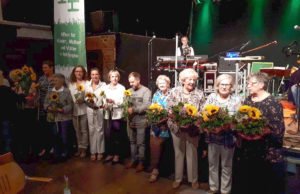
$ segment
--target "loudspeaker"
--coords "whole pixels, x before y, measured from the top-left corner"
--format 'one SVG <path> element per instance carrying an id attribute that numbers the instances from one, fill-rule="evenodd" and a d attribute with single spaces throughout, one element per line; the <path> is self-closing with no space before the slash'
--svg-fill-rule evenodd
<path id="1" fill-rule="evenodd" d="M 236 70 L 236 65 L 234 65 L 238 62 L 234 60 L 235 61 L 229 60 L 231 61 L 226 61 L 224 58 L 226 57 L 219 57 L 218 71 L 221 72 L 235 72 Z"/>
<path id="2" fill-rule="evenodd" d="M 90 12 L 90 19 L 92 30 L 92 32 L 96 32 L 100 33 L 107 32 L 113 30 L 113 21 L 112 12 L 100 11 L 96 11 L 94 12 Z"/>

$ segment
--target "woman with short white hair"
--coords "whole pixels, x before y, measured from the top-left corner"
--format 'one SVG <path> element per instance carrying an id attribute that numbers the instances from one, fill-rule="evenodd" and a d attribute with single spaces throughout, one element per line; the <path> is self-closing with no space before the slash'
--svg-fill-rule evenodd
<path id="1" fill-rule="evenodd" d="M 181 131 L 179 127 L 173 120 L 169 118 L 168 123 L 169 128 L 173 139 L 173 143 L 175 152 L 175 180 L 173 183 L 173 188 L 177 188 L 180 186 L 183 176 L 184 162 L 185 154 L 187 159 L 187 166 L 188 182 L 192 183 L 192 188 L 196 189 L 199 187 L 198 180 L 198 161 L 197 157 L 198 137 L 196 136 L 190 136 L 187 132 Z M 179 102 L 187 103 L 192 105 L 196 107 L 198 111 L 201 110 L 205 100 L 203 91 L 200 90 L 195 87 L 198 76 L 197 72 L 193 69 L 186 69 L 179 73 L 179 79 L 182 85 L 174 88 L 171 92 L 167 100 L 168 102 L 167 109 L 172 112 L 172 107 L 178 105 Z"/>
<path id="2" fill-rule="evenodd" d="M 169 131 L 166 126 L 160 127 L 152 124 L 151 128 L 154 136 L 153 140 L 157 145 L 158 143 L 158 153 L 159 157 L 154 161 L 155 165 L 155 166 L 152 171 L 151 175 L 149 179 L 149 182 L 155 182 L 158 178 L 159 174 L 159 170 L 161 166 L 161 160 L 164 154 L 165 142 L 170 139 L 170 135 Z M 156 84 L 158 88 L 158 89 L 154 94 L 152 100 L 152 104 L 156 104 L 160 105 L 164 108 L 166 108 L 168 102 L 167 99 L 170 93 L 170 78 L 165 75 L 159 75 L 156 80 Z M 172 166 L 171 162 L 169 166 Z M 173 150 L 169 150 L 167 151 L 171 151 Z"/>
<path id="3" fill-rule="evenodd" d="M 232 162 L 234 151 L 234 142 L 233 135 L 231 130 L 223 131 L 216 134 L 214 133 L 207 133 L 208 152 L 209 172 L 209 184 L 210 188 L 209 193 L 217 193 L 219 190 L 219 164 L 221 163 L 222 168 L 221 175 L 221 194 L 230 193 L 231 189 L 232 175 Z M 214 105 L 222 108 L 227 109 L 229 114 L 232 115 L 236 112 L 241 104 L 240 98 L 234 94 L 234 81 L 232 76 L 228 74 L 222 74 L 217 77 L 215 87 L 216 92 L 209 95 L 206 101 L 204 106 L 209 105 Z"/>

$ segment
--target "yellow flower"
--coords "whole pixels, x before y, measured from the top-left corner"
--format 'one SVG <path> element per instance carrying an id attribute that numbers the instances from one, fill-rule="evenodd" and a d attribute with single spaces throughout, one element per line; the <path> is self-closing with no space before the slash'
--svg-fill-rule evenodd
<path id="1" fill-rule="evenodd" d="M 88 92 L 84 95 L 89 99 L 93 99 L 94 95 L 93 93 L 89 92 Z"/>
<path id="2" fill-rule="evenodd" d="M 124 93 L 125 96 L 131 96 L 132 95 L 130 90 L 125 90 Z"/>
<path id="3" fill-rule="evenodd" d="M 202 113 L 202 117 L 204 121 L 205 122 L 211 121 L 210 120 L 208 116 L 207 117 L 207 112 L 203 111 Z"/>
<path id="4" fill-rule="evenodd" d="M 57 102 L 59 99 L 59 94 L 55 92 L 50 95 L 50 100 L 53 102 Z"/>
<path id="5" fill-rule="evenodd" d="M 84 89 L 82 85 L 78 85 L 80 86 L 77 86 L 77 90 L 79 91 L 83 91 Z"/>
<path id="6" fill-rule="evenodd" d="M 196 107 L 192 105 L 188 105 L 186 109 L 188 115 L 193 116 L 197 116 L 197 111 Z"/>
<path id="7" fill-rule="evenodd" d="M 238 110 L 240 112 L 245 113 L 250 112 L 248 111 L 252 108 L 250 106 L 244 105 L 242 106 L 240 106 Z"/>
<path id="8" fill-rule="evenodd" d="M 100 96 L 103 96 L 104 95 L 104 91 L 102 89 L 100 92 Z"/>
<path id="9" fill-rule="evenodd" d="M 29 67 L 29 70 L 31 74 L 34 74 L 35 73 L 32 67 Z"/>
<path id="10" fill-rule="evenodd" d="M 209 116 L 213 115 L 218 113 L 219 109 L 219 107 L 214 105 L 208 105 L 204 108 L 208 115 Z"/>
<path id="11" fill-rule="evenodd" d="M 29 67 L 25 65 L 22 67 L 22 72 L 23 70 L 26 74 L 27 73 L 29 72 Z"/>
<path id="12" fill-rule="evenodd" d="M 36 74 L 34 73 L 30 75 L 31 79 L 33 82 L 36 81 Z"/>
<path id="13" fill-rule="evenodd" d="M 13 73 L 15 76 L 19 76 L 21 74 L 21 70 L 19 69 L 15 69 L 13 72 Z"/>
<path id="14" fill-rule="evenodd" d="M 163 107 L 161 105 L 157 104 L 152 104 L 154 105 L 150 105 L 149 108 L 151 110 L 156 111 L 154 110 L 161 111 L 163 110 Z"/>
<path id="15" fill-rule="evenodd" d="M 252 107 L 248 113 L 249 117 L 255 120 L 256 120 L 260 119 L 261 113 L 259 109 Z"/>

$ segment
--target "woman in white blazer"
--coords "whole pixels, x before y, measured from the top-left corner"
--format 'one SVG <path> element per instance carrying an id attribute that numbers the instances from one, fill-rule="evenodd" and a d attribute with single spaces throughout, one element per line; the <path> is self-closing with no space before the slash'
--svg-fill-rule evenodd
<path id="1" fill-rule="evenodd" d="M 86 85 L 85 102 L 86 100 L 87 108 L 87 115 L 89 131 L 90 145 L 90 152 L 91 154 L 90 159 L 93 160 L 102 160 L 103 156 L 104 151 L 105 152 L 103 120 L 104 115 L 103 114 L 103 98 L 102 91 L 104 91 L 104 86 L 106 85 L 105 83 L 100 81 L 100 72 L 98 68 L 92 68 L 90 73 L 91 79 Z"/>

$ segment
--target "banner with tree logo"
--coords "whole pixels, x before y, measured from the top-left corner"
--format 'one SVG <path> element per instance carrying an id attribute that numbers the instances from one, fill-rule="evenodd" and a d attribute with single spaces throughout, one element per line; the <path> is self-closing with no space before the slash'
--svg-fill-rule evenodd
<path id="1" fill-rule="evenodd" d="M 87 66 L 86 61 L 85 33 L 85 28 L 84 5 L 84 0 L 54 0 L 54 36 L 55 72 L 64 74 L 68 78 L 74 66 L 80 65 Z"/>

